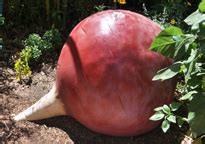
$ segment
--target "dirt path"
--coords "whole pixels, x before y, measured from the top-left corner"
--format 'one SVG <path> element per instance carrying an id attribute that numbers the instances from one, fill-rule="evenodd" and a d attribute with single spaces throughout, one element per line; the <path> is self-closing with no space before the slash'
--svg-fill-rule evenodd
<path id="1" fill-rule="evenodd" d="M 32 76 L 32 81 L 28 82 L 31 85 L 19 84 L 15 79 L 15 75 L 12 69 L 8 68 L 3 69 L 3 78 L 4 85 L 0 87 L 0 143 L 17 143 L 28 144 L 32 143 L 45 144 L 55 143 L 64 144 L 73 144 L 71 143 L 80 144 L 160 144 L 176 144 L 180 143 L 184 136 L 183 131 L 178 129 L 179 128 L 174 127 L 166 134 L 163 133 L 159 127 L 147 134 L 136 137 L 126 137 L 126 138 L 106 136 L 91 131 L 84 127 L 73 119 L 69 117 L 58 117 L 32 122 L 25 121 L 16 123 L 11 120 L 12 116 L 16 114 L 32 104 L 49 91 L 55 78 L 55 71 L 52 65 L 44 65 L 40 73 L 34 73 Z"/>

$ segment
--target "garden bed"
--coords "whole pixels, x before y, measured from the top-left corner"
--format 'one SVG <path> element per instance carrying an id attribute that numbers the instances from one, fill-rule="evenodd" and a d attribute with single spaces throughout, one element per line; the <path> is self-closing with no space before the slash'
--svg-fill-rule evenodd
<path id="1" fill-rule="evenodd" d="M 18 83 L 14 72 L 11 68 L 7 67 L 3 67 L 4 86 L 0 86 L 0 108 L 1 112 L 0 119 L 0 141 L 4 143 L 12 143 L 16 142 L 21 143 L 36 143 L 40 144 L 49 143 L 77 143 L 85 144 L 89 143 L 108 144 L 152 144 L 164 143 L 169 144 L 180 143 L 184 139 L 185 135 L 186 128 L 180 129 L 176 127 L 171 128 L 165 135 L 159 126 L 151 132 L 140 136 L 132 137 L 124 137 L 126 138 L 106 136 L 96 133 L 89 130 L 74 120 L 73 118 L 64 116 L 47 119 L 33 122 L 24 121 L 15 123 L 12 119 L 13 115 L 23 110 L 32 104 L 49 91 L 55 78 L 55 64 L 44 64 L 39 72 L 35 72 L 32 74 L 31 81 L 22 84 Z"/>
<path id="2" fill-rule="evenodd" d="M 4 30 L 0 30 L 0 34 L 3 40 L 3 51 L 0 51 L 0 143 L 21 143 L 26 144 L 35 143 L 39 144 L 50 143 L 62 143 L 99 144 L 160 144 L 158 143 L 174 144 L 183 143 L 181 144 L 191 143 L 191 139 L 185 135 L 189 127 L 185 123 L 182 128 L 172 125 L 171 126 L 167 133 L 163 133 L 160 126 L 148 133 L 143 135 L 131 137 L 115 137 L 99 134 L 89 130 L 72 118 L 68 116 L 57 117 L 31 122 L 27 121 L 15 122 L 12 120 L 14 115 L 24 110 L 38 100 L 49 91 L 53 84 L 55 77 L 56 60 L 50 60 L 58 57 L 60 48 L 54 51 L 57 57 L 53 58 L 47 51 L 38 62 L 30 63 L 32 74 L 29 79 L 24 79 L 21 83 L 17 81 L 15 70 L 14 72 L 15 63 L 19 57 L 21 50 L 25 48 L 25 44 L 22 42 L 31 34 L 35 33 L 41 36 L 53 25 L 61 31 L 63 39 L 65 41 L 70 30 L 81 20 L 85 17 L 95 12 L 103 9 L 116 8 L 127 8 L 134 11 L 138 11 L 149 17 L 155 21 L 166 27 L 172 25 L 182 27 L 185 31 L 187 27 L 183 21 L 186 16 L 198 7 L 198 2 L 187 2 L 187 4 L 182 1 L 179 1 L 179 5 L 164 1 L 162 4 L 157 2 L 142 1 L 144 5 L 137 1 L 131 1 L 126 6 L 117 5 L 111 1 L 107 8 L 100 4 L 95 6 L 82 3 L 78 1 L 74 3 L 69 3 L 61 8 L 64 12 L 62 18 L 58 19 L 60 14 L 56 13 L 59 8 L 54 5 L 53 9 L 51 6 L 50 16 L 46 13 L 50 9 L 45 9 L 43 4 L 40 5 L 32 3 L 31 7 L 27 6 L 30 2 L 25 1 L 25 2 L 16 1 L 16 4 L 9 1 L 7 5 L 5 2 L 5 11 L 3 15 L 5 18 Z M 67 13 L 63 10 L 67 7 Z M 49 6 L 49 3 L 44 4 Z M 51 20 L 51 15 L 54 16 Z M 35 1 L 40 3 L 42 1 Z M 129 8 L 134 5 L 135 7 Z M 21 13 L 18 15 L 15 13 Z M 0 41 L 0 47 L 2 44 Z"/>

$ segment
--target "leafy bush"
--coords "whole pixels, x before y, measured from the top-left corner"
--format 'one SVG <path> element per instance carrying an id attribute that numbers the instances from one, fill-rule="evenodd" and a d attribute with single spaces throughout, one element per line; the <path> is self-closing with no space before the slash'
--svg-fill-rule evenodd
<path id="1" fill-rule="evenodd" d="M 31 56 L 33 57 L 30 57 L 36 61 L 37 61 L 42 54 L 42 52 L 44 49 L 44 42 L 41 37 L 37 34 L 30 34 L 28 38 L 26 39 L 24 43 L 25 49 L 31 49 Z"/>
<path id="2" fill-rule="evenodd" d="M 144 14 L 149 17 L 154 21 L 156 22 L 164 28 L 168 27 L 172 25 L 181 26 L 183 26 L 184 22 L 183 21 L 184 17 L 188 15 L 186 14 L 189 13 L 189 10 L 192 5 L 190 2 L 182 0 L 159 0 L 161 1 L 148 2 L 153 4 L 147 8 L 147 3 L 143 3 Z"/>
<path id="3" fill-rule="evenodd" d="M 31 62 L 38 62 L 41 56 L 44 54 L 44 55 L 49 52 L 54 52 L 54 47 L 59 46 L 61 42 L 61 36 L 58 30 L 56 29 L 51 29 L 53 30 L 46 31 L 44 35 L 42 37 L 37 34 L 30 34 L 29 36 L 24 42 L 25 49 L 22 50 L 19 55 L 20 57 L 15 64 L 15 70 L 17 75 L 17 79 L 20 80 L 21 80 L 22 76 L 27 77 L 31 75 L 31 71 L 30 66 L 29 66 Z"/>
<path id="4" fill-rule="evenodd" d="M 189 123 L 191 130 L 191 137 L 196 138 L 205 134 L 205 62 L 205 17 L 205 0 L 203 0 L 200 4 L 198 9 L 184 20 L 191 27 L 189 31 L 183 32 L 181 28 L 175 27 L 169 27 L 162 31 L 155 39 L 151 46 L 151 50 L 162 53 L 164 55 L 174 59 L 174 63 L 168 67 L 158 71 L 152 80 L 159 80 L 163 81 L 174 77 L 178 75 L 182 77 L 182 80 L 178 84 L 177 89 L 180 93 L 180 97 L 177 99 L 177 103 L 175 102 L 170 105 L 164 105 L 155 109 L 156 113 L 149 119 L 154 120 L 162 120 L 163 118 L 162 128 L 165 133 L 169 128 L 171 123 L 178 123 L 179 127 L 185 122 Z M 180 116 L 173 113 L 183 104 L 187 109 L 188 112 L 186 117 Z M 172 108 L 175 104 L 174 109 Z"/>

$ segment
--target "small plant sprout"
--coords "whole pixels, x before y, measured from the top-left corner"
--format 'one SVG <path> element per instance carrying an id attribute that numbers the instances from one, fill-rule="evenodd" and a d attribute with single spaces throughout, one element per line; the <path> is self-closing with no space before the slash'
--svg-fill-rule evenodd
<path id="1" fill-rule="evenodd" d="M 183 123 L 184 119 L 181 117 L 175 115 L 174 112 L 178 110 L 181 105 L 182 104 L 177 102 L 173 102 L 169 105 L 166 105 L 166 104 L 160 107 L 155 108 L 154 111 L 155 111 L 154 115 L 150 117 L 150 120 L 154 121 L 163 120 L 162 125 L 161 123 L 161 127 L 163 131 L 163 132 L 167 132 L 167 131 L 170 127 L 170 123 L 177 123 L 179 127 L 181 127 Z"/>

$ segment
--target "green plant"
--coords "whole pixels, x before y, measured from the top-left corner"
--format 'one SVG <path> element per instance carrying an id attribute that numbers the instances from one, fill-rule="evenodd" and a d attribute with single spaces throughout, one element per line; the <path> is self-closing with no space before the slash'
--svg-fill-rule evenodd
<path id="1" fill-rule="evenodd" d="M 62 39 L 61 36 L 60 32 L 56 29 L 52 29 L 50 30 L 45 32 L 45 33 L 42 38 L 45 43 L 45 46 L 47 43 L 47 47 L 44 47 L 48 50 L 54 50 L 54 47 L 56 47 L 56 48 L 60 46 L 61 44 Z"/>
<path id="2" fill-rule="evenodd" d="M 29 36 L 24 42 L 25 49 L 22 50 L 19 55 L 20 57 L 15 64 L 15 70 L 17 75 L 17 79 L 19 80 L 22 78 L 22 74 L 25 78 L 26 77 L 31 75 L 30 63 L 33 62 L 35 63 L 38 62 L 41 56 L 47 54 L 48 52 L 53 53 L 54 53 L 54 47 L 59 46 L 61 41 L 61 36 L 58 30 L 56 29 L 52 29 L 50 30 L 45 32 L 45 33 L 42 37 L 37 34 L 30 34 Z"/>
<path id="3" fill-rule="evenodd" d="M 187 14 L 191 6 L 191 3 L 187 1 L 181 0 L 160 0 L 162 1 L 158 1 L 152 2 L 153 5 L 147 8 L 146 5 L 148 3 L 143 3 L 143 5 L 142 7 L 144 11 L 144 14 L 149 17 L 154 21 L 158 23 L 158 24 L 164 28 L 168 27 L 172 25 L 181 26 L 184 24 L 183 21 L 184 18 Z"/>
<path id="4" fill-rule="evenodd" d="M 37 34 L 30 34 L 29 36 L 24 42 L 25 49 L 31 49 L 31 52 L 32 60 L 33 58 L 36 62 L 42 54 L 42 52 L 45 48 L 44 47 L 44 42 L 41 37 Z"/>
<path id="5" fill-rule="evenodd" d="M 94 8 L 95 10 L 96 8 L 97 12 L 103 11 L 103 10 L 107 8 L 107 5 L 106 7 L 103 3 L 102 5 L 95 5 Z"/>
<path id="6" fill-rule="evenodd" d="M 156 111 L 154 115 L 151 118 L 150 116 L 150 120 L 156 121 L 164 119 L 163 120 L 161 127 L 163 131 L 163 132 L 167 132 L 167 131 L 170 127 L 170 123 L 177 123 L 179 127 L 181 127 L 184 121 L 184 118 L 180 116 L 175 115 L 175 113 L 174 112 L 178 110 L 181 105 L 181 103 L 175 102 L 174 102 L 169 105 L 164 104 L 163 106 L 155 108 L 154 111 Z"/>
<path id="7" fill-rule="evenodd" d="M 30 48 L 26 48 L 28 49 L 23 49 L 19 55 L 20 55 L 20 57 L 15 64 L 15 69 L 17 77 L 17 80 L 21 80 L 22 79 L 22 75 L 27 77 L 31 75 L 31 70 L 29 66 L 29 62 L 32 56 L 31 50 L 32 51 Z"/>
<path id="8" fill-rule="evenodd" d="M 187 108 L 188 113 L 186 117 L 177 116 L 177 115 L 173 113 L 173 109 L 171 107 L 173 103 L 169 106 L 165 105 L 161 107 L 155 109 L 156 113 L 149 119 L 154 120 L 160 120 L 164 118 L 164 120 L 162 123 L 162 128 L 165 133 L 169 128 L 170 122 L 175 123 L 177 118 L 179 119 L 178 124 L 180 127 L 184 120 L 186 122 L 190 125 L 191 133 L 191 137 L 196 138 L 202 136 L 205 132 L 205 81 L 204 83 L 205 77 L 205 13 L 205 0 L 203 0 L 200 4 L 198 9 L 184 20 L 192 28 L 185 33 L 180 28 L 176 27 L 169 27 L 162 31 L 155 39 L 151 46 L 151 50 L 158 52 L 173 59 L 174 59 L 174 63 L 170 66 L 158 71 L 156 75 L 153 78 L 153 80 L 159 80 L 163 81 L 174 77 L 178 75 L 182 77 L 182 78 L 177 87 L 181 95 L 178 99 L 179 102 Z M 171 117 L 169 120 L 169 115 Z"/>

